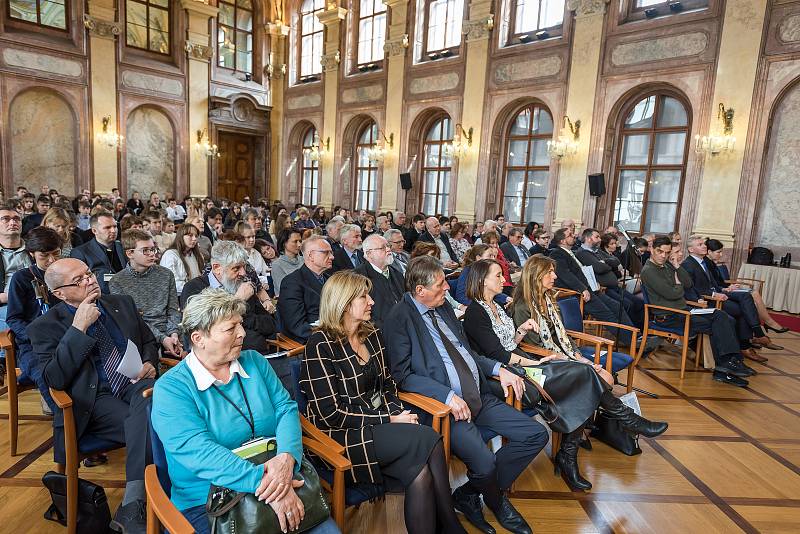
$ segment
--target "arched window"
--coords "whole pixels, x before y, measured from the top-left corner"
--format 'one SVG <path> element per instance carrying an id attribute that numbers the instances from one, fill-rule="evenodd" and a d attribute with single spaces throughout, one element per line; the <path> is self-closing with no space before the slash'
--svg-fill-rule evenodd
<path id="1" fill-rule="evenodd" d="M 547 150 L 547 142 L 553 138 L 553 121 L 550 112 L 540 104 L 531 104 L 520 110 L 509 126 L 506 139 L 506 160 L 503 173 L 505 182 L 503 202 L 503 212 L 506 220 L 521 224 L 533 221 L 543 221 L 545 217 L 545 203 L 549 187 L 549 171 L 550 157 Z"/>
<path id="2" fill-rule="evenodd" d="M 376 205 L 377 181 L 378 169 L 375 163 L 369 159 L 369 150 L 373 148 L 378 138 L 378 131 L 377 124 L 371 122 L 362 129 L 358 136 L 358 140 L 356 144 L 356 181 L 357 185 L 355 209 L 376 210 Z"/>
<path id="3" fill-rule="evenodd" d="M 527 42 L 534 38 L 538 32 L 546 31 L 547 35 L 541 35 L 542 38 L 553 37 L 561 34 L 561 27 L 563 22 L 565 10 L 565 0 L 513 0 L 510 14 L 511 18 L 510 42 Z"/>
<path id="4" fill-rule="evenodd" d="M 430 59 L 435 59 L 442 56 L 450 55 L 461 43 L 461 33 L 463 18 L 463 8 L 464 0 L 424 0 L 425 5 L 423 30 L 423 53 Z"/>
<path id="5" fill-rule="evenodd" d="M 688 146 L 689 119 L 686 107 L 680 100 L 667 94 L 652 94 L 639 100 L 625 111 L 618 144 L 616 164 L 616 195 L 613 216 L 615 224 L 622 223 L 628 230 L 639 234 L 652 232 L 665 233 L 676 230 L 679 212 L 682 186 L 685 174 Z"/>
<path id="6" fill-rule="evenodd" d="M 218 36 L 218 66 L 236 71 L 252 74 L 253 49 L 254 45 L 253 40 L 253 0 L 219 0 L 218 5 L 219 9 L 217 30 Z"/>
<path id="7" fill-rule="evenodd" d="M 130 47 L 166 55 L 170 55 L 170 17 L 169 0 L 126 0 L 126 44 Z"/>
<path id="8" fill-rule="evenodd" d="M 317 132 L 314 127 L 310 127 L 303 137 L 300 159 L 302 162 L 301 170 L 302 184 L 302 202 L 306 205 L 315 205 L 318 201 L 319 177 L 319 162 L 311 157 L 312 148 L 319 147 L 319 141 L 317 137 Z"/>
<path id="9" fill-rule="evenodd" d="M 7 11 L 9 18 L 15 20 L 33 24 L 44 27 L 62 30 L 67 30 L 68 19 L 66 15 L 69 7 L 68 0 L 7 0 Z"/>
<path id="10" fill-rule="evenodd" d="M 300 66 L 299 75 L 301 80 L 306 77 L 319 75 L 322 71 L 321 60 L 323 49 L 323 35 L 324 27 L 316 16 L 325 9 L 325 0 L 303 0 L 300 9 L 300 33 L 299 42 Z"/>
<path id="11" fill-rule="evenodd" d="M 449 145 L 453 139 L 453 131 L 452 122 L 449 116 L 444 115 L 435 120 L 427 131 L 423 142 L 422 189 L 422 202 L 421 211 L 428 215 L 439 213 L 447 216 L 452 162 L 450 155 L 446 153 L 445 145 Z"/>
<path id="12" fill-rule="evenodd" d="M 386 31 L 386 6 L 382 0 L 360 0 L 358 15 L 358 54 L 357 65 L 360 66 L 382 61 L 384 57 L 384 46 Z"/>

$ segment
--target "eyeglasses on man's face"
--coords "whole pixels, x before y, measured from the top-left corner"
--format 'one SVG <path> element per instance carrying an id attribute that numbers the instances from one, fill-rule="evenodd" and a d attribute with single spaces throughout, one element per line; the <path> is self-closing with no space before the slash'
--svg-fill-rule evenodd
<path id="1" fill-rule="evenodd" d="M 77 278 L 73 278 L 73 282 L 69 284 L 65 284 L 57 287 L 53 289 L 53 291 L 69 287 L 79 287 L 87 283 L 96 277 L 94 272 L 88 271 L 83 275 Z"/>
<path id="2" fill-rule="evenodd" d="M 380 251 L 384 251 L 391 250 L 391 246 L 388 244 L 382 246 L 364 250 L 364 252 Z"/>
<path id="3" fill-rule="evenodd" d="M 13 222 L 20 224 L 22 219 L 18 216 L 2 216 L 1 218 L 0 216 L 0 221 L 4 224 L 9 224 Z"/>
<path id="4" fill-rule="evenodd" d="M 314 253 L 320 253 L 324 255 L 325 256 L 333 256 L 333 252 L 330 250 L 326 250 L 316 249 L 309 252 Z"/>
<path id="5" fill-rule="evenodd" d="M 137 249 L 131 249 L 139 252 L 143 254 L 148 256 L 157 254 L 159 250 L 158 247 L 143 247 L 145 248 Z"/>

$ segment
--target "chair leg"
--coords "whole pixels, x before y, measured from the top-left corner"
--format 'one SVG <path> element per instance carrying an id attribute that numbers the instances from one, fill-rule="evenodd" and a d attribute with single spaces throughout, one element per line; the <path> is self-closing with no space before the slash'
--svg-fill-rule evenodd
<path id="1" fill-rule="evenodd" d="M 695 368 L 698 368 L 702 353 L 703 353 L 703 334 L 698 334 L 696 342 L 696 346 L 695 353 L 696 353 L 695 360 Z"/>
<path id="2" fill-rule="evenodd" d="M 78 499 L 78 466 L 77 457 L 67 459 L 67 534 L 77 534 L 77 521 Z"/>
<path id="3" fill-rule="evenodd" d="M 10 442 L 10 452 L 12 457 L 17 455 L 19 420 L 19 415 L 18 411 L 19 407 L 18 402 L 18 393 L 15 373 L 8 373 L 7 379 L 8 383 L 9 418 Z"/>
<path id="4" fill-rule="evenodd" d="M 562 436 L 560 432 L 553 431 L 551 439 L 551 453 L 552 459 L 555 459 L 556 454 L 560 447 Z"/>
<path id="5" fill-rule="evenodd" d="M 336 470 L 334 471 L 333 492 L 333 517 L 340 531 L 345 532 L 345 490 L 344 471 Z"/>
<path id="6" fill-rule="evenodd" d="M 626 393 L 631 393 L 633 389 L 634 379 L 635 364 L 631 364 L 628 368 L 627 379 Z"/>
<path id="7" fill-rule="evenodd" d="M 680 376 L 681 381 L 684 377 L 685 373 L 685 368 L 687 359 L 688 347 L 688 339 L 686 336 L 683 340 L 682 345 L 681 365 Z"/>

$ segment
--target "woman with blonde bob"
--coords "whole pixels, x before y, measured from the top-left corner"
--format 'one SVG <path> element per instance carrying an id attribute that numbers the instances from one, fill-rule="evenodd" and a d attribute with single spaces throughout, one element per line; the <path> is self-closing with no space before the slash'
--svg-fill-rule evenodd
<path id="1" fill-rule="evenodd" d="M 353 465 L 349 475 L 349 483 L 381 484 L 388 490 L 405 490 L 405 528 L 412 533 L 465 533 L 456 517 L 450 491 L 447 466 L 440 436 L 429 427 L 418 424 L 417 416 L 405 408 L 398 397 L 396 384 L 387 368 L 382 336 L 370 321 L 373 302 L 369 295 L 371 284 L 369 278 L 351 271 L 342 271 L 333 275 L 323 286 L 318 327 L 308 340 L 302 365 L 300 387 L 308 399 L 307 417 L 320 429 L 345 447 L 345 453 Z"/>
<path id="2" fill-rule="evenodd" d="M 58 234 L 62 241 L 62 249 L 61 251 L 62 257 L 67 257 L 73 248 L 83 244 L 83 240 L 71 226 L 71 217 L 63 208 L 53 207 L 48 210 L 42 220 L 41 226 L 53 229 Z"/>

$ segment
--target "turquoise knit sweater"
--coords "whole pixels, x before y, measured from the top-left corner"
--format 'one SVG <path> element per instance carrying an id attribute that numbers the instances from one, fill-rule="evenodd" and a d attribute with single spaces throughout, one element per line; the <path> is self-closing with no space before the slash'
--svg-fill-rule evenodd
<path id="1" fill-rule="evenodd" d="M 250 439 L 250 427 L 244 418 L 212 387 L 201 392 L 186 362 L 182 361 L 158 380 L 154 388 L 152 408 L 152 426 L 164 445 L 172 487 L 171 500 L 180 511 L 205 504 L 211 483 L 242 492 L 255 492 L 263 475 L 263 465 L 255 465 L 236 456 L 230 451 Z M 256 437 L 277 437 L 278 454 L 286 452 L 295 458 L 295 473 L 299 470 L 302 453 L 302 438 L 297 405 L 291 398 L 265 358 L 252 349 L 240 352 L 239 363 L 250 377 L 241 379 L 255 419 Z M 219 388 L 247 415 L 247 408 L 236 378 Z"/>

